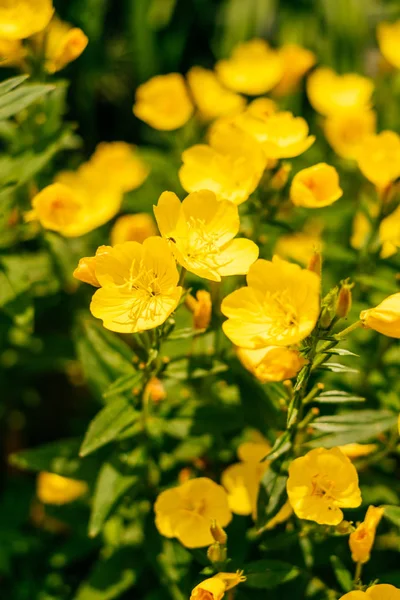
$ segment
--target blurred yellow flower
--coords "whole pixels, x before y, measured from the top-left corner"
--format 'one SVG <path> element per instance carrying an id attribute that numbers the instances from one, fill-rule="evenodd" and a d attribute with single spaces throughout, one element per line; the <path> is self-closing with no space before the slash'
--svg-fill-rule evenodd
<path id="1" fill-rule="evenodd" d="M 348 112 L 332 114 L 326 118 L 324 125 L 324 132 L 327 140 L 333 149 L 340 157 L 348 159 L 356 159 L 365 138 L 375 133 L 376 127 L 376 114 L 373 110 L 366 108 L 362 108 Z"/>
<path id="2" fill-rule="evenodd" d="M 242 274 L 246 274 L 250 266 L 258 258 L 258 247 L 253 241 L 241 238 L 232 240 L 239 231 L 240 223 L 238 209 L 233 203 L 225 200 L 219 200 L 213 192 L 206 190 L 190 193 L 182 203 L 173 192 L 164 192 L 160 197 L 158 203 L 154 208 L 155 215 L 161 235 L 168 241 L 176 259 L 187 270 L 201 277 L 215 281 L 220 281 L 222 276 Z"/>
<path id="3" fill-rule="evenodd" d="M 278 49 L 278 53 L 282 60 L 284 69 L 282 77 L 277 85 L 273 88 L 273 94 L 278 97 L 287 95 L 295 91 L 302 78 L 314 65 L 316 61 L 316 57 L 314 53 L 307 49 L 296 44 L 287 44 Z"/>
<path id="4" fill-rule="evenodd" d="M 356 158 L 360 169 L 365 177 L 379 188 L 384 188 L 397 179 L 400 175 L 400 136 L 396 133 L 392 131 L 384 131 L 376 135 L 371 135 L 365 138 Z"/>
<path id="5" fill-rule="evenodd" d="M 80 28 L 74 27 L 55 16 L 51 21 L 43 34 L 37 36 L 36 45 L 40 51 L 43 46 L 43 39 L 45 44 L 45 67 L 47 72 L 51 74 L 61 70 L 71 62 L 77 59 L 84 51 L 88 43 L 88 38 Z"/>
<path id="6" fill-rule="evenodd" d="M 223 87 L 213 71 L 196 66 L 191 68 L 187 75 L 188 83 L 196 105 L 202 118 L 206 120 L 211 120 L 222 116 L 234 114 L 243 109 L 246 103 L 245 99 L 241 96 Z"/>
<path id="7" fill-rule="evenodd" d="M 266 41 L 259 39 L 253 39 L 253 40 L 240 44 L 234 49 L 230 58 L 225 60 L 220 60 L 216 65 L 216 72 L 222 83 L 229 89 L 249 95 L 260 95 L 269 91 L 278 83 L 282 76 L 283 72 L 283 62 L 281 57 L 278 52 L 270 48 Z"/>
<path id="8" fill-rule="evenodd" d="M 378 584 L 370 587 L 364 591 L 358 590 L 352 591 L 342 596 L 339 600 L 400 600 L 400 590 L 392 585 L 388 584 Z"/>
<path id="9" fill-rule="evenodd" d="M 335 168 L 325 163 L 319 163 L 311 167 L 303 169 L 296 174 L 293 179 L 290 190 L 290 199 L 294 205 L 309 208 L 318 208 L 328 206 L 340 198 L 344 194 L 339 184 L 339 176 Z"/>
<path id="10" fill-rule="evenodd" d="M 183 76 L 177 73 L 171 73 L 167 75 L 157 75 L 138 87 L 136 91 L 136 100 L 133 109 L 134 115 L 155 129 L 166 131 L 171 131 L 182 127 L 191 117 L 194 109 Z"/>
<path id="11" fill-rule="evenodd" d="M 255 349 L 237 348 L 237 353 L 238 357 L 244 366 L 262 383 L 283 381 L 295 377 L 299 371 L 307 362 L 296 349 L 291 349 L 281 346 L 269 346 L 265 348 Z"/>
<path id="12" fill-rule="evenodd" d="M 135 189 L 141 186 L 148 176 L 150 171 L 148 167 L 138 155 L 135 146 L 122 142 L 103 142 L 98 144 L 94 153 L 90 159 L 80 170 L 88 176 L 99 180 L 101 179 L 106 180 L 108 185 L 120 188 L 124 193 Z"/>
<path id="13" fill-rule="evenodd" d="M 266 163 L 261 149 L 249 135 L 229 123 L 219 123 L 210 131 L 209 145 L 203 144 L 198 144 L 185 150 L 182 155 L 183 164 L 179 172 L 180 181 L 184 189 L 189 192 L 193 192 L 205 189 L 211 190 L 221 199 L 230 201 L 235 204 L 240 204 L 248 199 L 249 195 L 255 190 L 262 176 Z"/>
<path id="14" fill-rule="evenodd" d="M 382 258 L 387 258 L 396 253 L 398 248 L 400 248 L 400 205 L 393 212 L 382 220 L 379 229 L 379 237 L 382 244 L 381 255 Z"/>
<path id="15" fill-rule="evenodd" d="M 341 75 L 335 73 L 332 69 L 325 67 L 319 67 L 308 77 L 307 84 L 307 92 L 310 102 L 316 111 L 324 115 L 329 115 L 337 113 L 368 108 L 371 103 L 371 97 L 374 90 L 374 83 L 369 78 L 353 73 Z"/>
<path id="16" fill-rule="evenodd" d="M 400 70 L 400 20 L 393 23 L 383 22 L 377 25 L 377 38 L 380 50 L 385 59 L 393 66 Z"/>
<path id="17" fill-rule="evenodd" d="M 365 328 L 369 328 L 389 337 L 400 338 L 400 293 L 395 293 L 382 301 L 378 306 L 361 312 L 360 319 Z"/>
<path id="18" fill-rule="evenodd" d="M 51 19 L 54 12 L 52 0 L 0 0 L 0 38 L 11 40 L 18 40 L 27 38 L 38 32 L 43 30 L 48 24 Z"/>
<path id="19" fill-rule="evenodd" d="M 193 327 L 197 330 L 207 329 L 211 321 L 212 307 L 211 294 L 205 290 L 198 290 L 196 293 L 196 297 L 192 296 L 190 293 L 186 296 L 185 303 L 188 308 L 191 312 L 193 316 Z"/>
<path id="20" fill-rule="evenodd" d="M 358 477 L 356 469 L 349 459 L 337 448 L 328 449 L 318 448 L 312 450 L 302 457 L 295 459 L 289 467 L 289 476 L 287 484 L 287 490 L 290 503 L 296 515 L 300 518 L 315 521 L 320 524 L 331 525 L 337 525 L 343 520 L 343 513 L 341 508 L 355 508 L 361 504 L 361 495 L 358 483 Z"/>
<path id="21" fill-rule="evenodd" d="M 157 235 L 157 229 L 153 218 L 148 213 L 139 213 L 135 214 L 129 214 L 118 217 L 111 230 L 111 242 L 113 246 L 128 241 L 135 241 L 141 243 L 149 237 Z"/>
<path id="22" fill-rule="evenodd" d="M 159 237 L 150 237 L 145 240 L 142 245 L 136 242 L 127 242 L 118 245 L 108 251 L 97 254 L 94 263 L 95 276 L 101 287 L 93 296 L 90 309 L 94 317 L 102 319 L 105 329 L 122 333 L 133 333 L 154 328 L 162 324 L 176 308 L 181 297 L 182 289 L 178 284 L 179 276 L 174 259 L 165 241 Z"/>
<path id="23" fill-rule="evenodd" d="M 368 444 L 350 443 L 338 447 L 347 457 L 351 459 L 355 459 L 361 457 L 367 456 L 376 451 L 378 447 L 376 444 Z"/>
<path id="24" fill-rule="evenodd" d="M 69 187 L 60 183 L 55 183 L 46 187 L 33 198 L 32 203 L 33 210 L 29 215 L 29 219 L 37 219 L 44 228 L 59 232 L 68 237 L 72 231 L 71 236 L 75 235 L 76 223 L 79 229 L 80 218 L 83 213 L 81 197 L 73 190 Z"/>
<path id="25" fill-rule="evenodd" d="M 41 502 L 48 504 L 53 504 L 60 505 L 72 502 L 81 496 L 87 493 L 88 489 L 86 482 L 67 478 L 53 473 L 45 472 L 40 472 L 37 478 L 37 496 Z"/>
<path id="26" fill-rule="evenodd" d="M 80 259 L 77 268 L 74 270 L 73 275 L 75 278 L 85 283 L 87 283 L 95 287 L 101 287 L 96 275 L 96 261 L 98 256 L 102 254 L 108 253 L 112 251 L 112 247 L 103 245 L 98 248 L 95 256 L 91 257 L 84 257 Z"/>
<path id="27" fill-rule="evenodd" d="M 23 61 L 27 54 L 27 50 L 22 43 L 21 40 L 11 40 L 0 38 L 0 67 L 21 66 Z"/>
<path id="28" fill-rule="evenodd" d="M 243 573 L 238 571 L 237 573 L 229 573 L 221 572 L 205 580 L 196 586 L 192 591 L 190 598 L 190 600 L 221 600 L 227 590 L 231 589 L 247 579 L 241 574 Z"/>
<path id="29" fill-rule="evenodd" d="M 307 223 L 302 231 L 286 234 L 279 237 L 275 246 L 274 253 L 278 255 L 282 258 L 294 260 L 298 262 L 303 266 L 307 266 L 315 251 L 321 251 L 323 247 L 323 242 L 321 236 L 323 226 L 319 220 L 313 218 Z"/>
<path id="30" fill-rule="evenodd" d="M 229 319 L 223 323 L 223 329 L 226 335 L 235 345 L 246 348 L 261 348 L 271 345 L 287 346 L 296 344 L 309 335 L 316 325 L 320 309 L 320 278 L 314 273 L 274 256 L 272 261 L 258 260 L 250 267 L 247 277 L 247 286 L 234 291 L 223 300 L 220 311 Z"/>
<path id="31" fill-rule="evenodd" d="M 368 507 L 364 522 L 363 522 L 358 525 L 355 531 L 350 534 L 349 539 L 349 544 L 352 555 L 352 560 L 355 562 L 366 563 L 370 558 L 371 551 L 374 543 L 376 531 L 385 509 L 378 507 L 370 506 Z"/>
<path id="32" fill-rule="evenodd" d="M 231 465 L 224 470 L 221 476 L 221 483 L 227 491 L 229 506 L 233 513 L 241 515 L 252 515 L 256 520 L 257 506 L 257 499 L 262 476 L 269 466 L 269 461 L 260 462 L 270 452 L 271 448 L 268 442 L 260 436 L 262 438 L 254 442 L 245 442 L 240 445 L 238 449 L 238 456 L 241 462 L 236 463 Z"/>
<path id="33" fill-rule="evenodd" d="M 232 520 L 232 514 L 229 508 L 227 496 L 223 488 L 210 479 L 202 477 L 189 480 L 178 486 L 160 493 L 154 505 L 156 527 L 161 535 L 170 538 L 176 537 L 186 548 L 198 548 L 210 545 L 214 542 L 210 529 L 211 522 L 214 518 L 221 527 L 225 527 Z"/>

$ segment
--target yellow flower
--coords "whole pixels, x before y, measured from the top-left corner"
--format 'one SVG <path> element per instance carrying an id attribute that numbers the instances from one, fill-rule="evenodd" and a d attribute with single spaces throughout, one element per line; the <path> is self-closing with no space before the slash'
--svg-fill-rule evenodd
<path id="1" fill-rule="evenodd" d="M 149 174 L 149 168 L 136 153 L 135 147 L 124 142 L 102 142 L 97 146 L 95 151 L 90 160 L 80 169 L 93 179 L 106 180 L 109 185 L 126 192 L 133 190 L 141 186 Z"/>
<path id="2" fill-rule="evenodd" d="M 400 600 L 400 590 L 392 585 L 388 584 L 377 584 L 379 585 L 374 585 L 368 588 L 365 592 L 360 590 L 352 591 L 342 596 L 339 600 Z"/>
<path id="3" fill-rule="evenodd" d="M 372 548 L 375 538 L 376 530 L 383 515 L 384 509 L 379 507 L 369 506 L 364 521 L 358 525 L 355 531 L 350 534 L 349 539 L 349 544 L 352 555 L 352 560 L 355 562 L 366 563 L 370 558 Z"/>
<path id="4" fill-rule="evenodd" d="M 237 573 L 229 573 L 221 572 L 205 580 L 196 586 L 192 591 L 190 598 L 190 600 L 221 600 L 227 590 L 231 589 L 247 579 L 241 574 L 243 573 L 238 571 Z"/>
<path id="5" fill-rule="evenodd" d="M 75 226 L 79 219 L 82 213 L 82 204 L 80 196 L 67 186 L 60 183 L 56 183 L 46 187 L 34 197 L 32 201 L 33 213 L 32 217 L 38 219 L 43 227 L 54 231 L 58 231 L 64 235 L 68 235 L 71 229 L 74 234 Z"/>
<path id="6" fill-rule="evenodd" d="M 271 345 L 286 346 L 296 344 L 309 335 L 316 325 L 320 309 L 320 278 L 314 273 L 274 256 L 272 262 L 261 259 L 255 262 L 250 268 L 247 277 L 247 287 L 243 287 L 227 296 L 222 302 L 221 311 L 229 319 L 223 323 L 223 330 L 235 345 L 246 348 L 261 348 Z"/>
<path id="7" fill-rule="evenodd" d="M 290 190 L 290 199 L 294 205 L 309 208 L 318 208 L 328 206 L 340 198 L 344 194 L 339 185 L 339 176 L 335 168 L 325 163 L 319 163 L 311 167 L 303 169 L 294 176 Z"/>
<path id="8" fill-rule="evenodd" d="M 142 245 L 136 242 L 125 242 L 96 255 L 94 263 L 94 274 L 101 288 L 95 292 L 90 307 L 92 314 L 97 318 L 102 319 L 105 329 L 122 333 L 133 333 L 154 328 L 162 324 L 176 308 L 181 296 L 182 288 L 177 286 L 179 277 L 175 262 L 166 242 L 159 237 L 150 237 L 145 240 Z"/>
<path id="9" fill-rule="evenodd" d="M 249 195 L 256 189 L 264 170 L 266 162 L 261 149 L 249 135 L 229 123 L 219 123 L 210 131 L 209 145 L 199 144 L 191 147 L 184 151 L 182 155 L 183 165 L 178 173 L 183 188 L 188 192 L 193 192 L 206 189 L 212 191 L 221 199 L 230 201 L 235 204 L 240 204 L 248 199 Z"/>
<path id="10" fill-rule="evenodd" d="M 341 112 L 333 114 L 327 117 L 324 124 L 324 132 L 327 140 L 333 149 L 340 157 L 348 159 L 356 159 L 365 138 L 375 133 L 376 127 L 376 114 L 373 110 L 361 107 L 360 109 L 348 112 L 341 113 Z"/>
<path id="11" fill-rule="evenodd" d="M 311 258 L 316 251 L 321 251 L 323 247 L 323 242 L 321 236 L 323 227 L 320 221 L 313 218 L 305 225 L 303 231 L 287 234 L 280 236 L 275 246 L 274 253 L 278 255 L 282 258 L 294 260 L 298 262 L 303 266 L 307 266 Z"/>
<path id="12" fill-rule="evenodd" d="M 16 40 L 0 39 L 0 67 L 21 66 L 23 61 L 27 54 L 27 50 L 22 44 L 21 40 Z"/>
<path id="13" fill-rule="evenodd" d="M 254 442 L 246 442 L 240 445 L 238 449 L 238 456 L 241 462 L 236 463 L 231 465 L 225 469 L 221 476 L 221 483 L 227 491 L 229 506 L 233 513 L 241 515 L 252 515 L 256 520 L 257 506 L 257 499 L 262 476 L 269 466 L 269 461 L 260 462 L 269 452 L 271 448 L 267 441 L 263 438 Z"/>
<path id="14" fill-rule="evenodd" d="M 0 38 L 11 40 L 18 40 L 27 38 L 38 32 L 43 30 L 48 24 L 52 17 L 54 11 L 52 3 L 52 0 L 0 0 Z"/>
<path id="15" fill-rule="evenodd" d="M 84 51 L 89 41 L 86 35 L 80 28 L 74 27 L 56 17 L 54 17 L 42 35 L 37 36 L 36 45 L 40 51 L 43 44 L 43 38 L 45 41 L 45 67 L 47 72 L 51 74 L 61 70 L 71 62 L 77 59 Z"/>
<path id="16" fill-rule="evenodd" d="M 119 217 L 114 224 L 111 231 L 111 241 L 112 245 L 120 244 L 129 241 L 135 241 L 141 243 L 146 239 L 151 236 L 157 235 L 157 229 L 153 219 L 148 213 L 139 213 L 137 214 L 130 214 Z"/>
<path id="17" fill-rule="evenodd" d="M 203 477 L 202 478 L 192 479 L 174 488 L 169 489 L 159 494 L 154 506 L 156 517 L 156 526 L 160 534 L 169 538 L 176 537 L 186 548 L 198 548 L 210 545 L 214 542 L 210 529 L 211 522 L 214 518 L 223 528 L 232 520 L 232 515 L 228 505 L 227 495 L 222 487 L 210 479 Z"/>
<path id="18" fill-rule="evenodd" d="M 220 60 L 216 65 L 216 71 L 218 76 L 224 85 L 232 90 L 250 95 L 260 95 L 269 91 L 278 83 L 282 76 L 283 70 L 283 64 L 282 59 L 278 52 L 272 49 L 268 46 L 267 42 L 261 39 L 255 39 L 238 45 L 234 49 L 230 58 L 226 60 Z"/>
<path id="19" fill-rule="evenodd" d="M 287 490 L 290 503 L 296 515 L 300 518 L 315 521 L 319 524 L 337 525 L 343 520 L 343 513 L 341 508 L 355 508 L 361 504 L 361 494 L 359 489 L 357 471 L 349 459 L 337 448 L 328 449 L 318 448 L 312 450 L 302 457 L 295 459 L 289 467 L 289 476 L 287 484 Z"/>
<path id="20" fill-rule="evenodd" d="M 398 206 L 391 214 L 382 220 L 379 229 L 379 237 L 382 244 L 381 257 L 386 258 L 396 253 L 398 248 L 400 247 L 400 206 Z"/>
<path id="21" fill-rule="evenodd" d="M 374 84 L 370 79 L 354 73 L 339 75 L 329 68 L 322 67 L 317 69 L 308 77 L 307 84 L 307 91 L 310 102 L 316 111 L 324 115 L 328 115 L 355 110 L 364 109 L 369 107 L 371 103 L 371 98 L 374 88 Z"/>
<path id="22" fill-rule="evenodd" d="M 378 306 L 361 312 L 360 318 L 365 328 L 369 328 L 389 337 L 400 338 L 400 293 L 395 293 L 382 301 Z"/>
<path id="23" fill-rule="evenodd" d="M 283 381 L 295 377 L 299 371 L 307 362 L 304 358 L 302 358 L 297 350 L 287 348 L 280 346 L 269 346 L 265 348 L 253 349 L 237 348 L 237 355 L 242 363 L 248 370 L 254 374 L 257 379 L 263 383 Z"/>
<path id="24" fill-rule="evenodd" d="M 288 500 L 281 508 L 275 516 L 266 524 L 265 529 L 270 530 L 274 528 L 278 525 L 287 521 L 292 514 L 293 514 L 293 510 Z"/>
<path id="25" fill-rule="evenodd" d="M 134 115 L 152 127 L 159 130 L 168 131 L 174 130 L 183 126 L 189 119 L 193 112 L 194 108 L 188 93 L 184 78 L 179 73 L 173 73 L 166 75 L 158 75 L 138 87 L 136 93 L 136 100 L 133 109 Z"/>
<path id="26" fill-rule="evenodd" d="M 316 57 L 314 53 L 296 44 L 286 44 L 279 49 L 278 52 L 282 59 L 284 67 L 282 78 L 273 90 L 273 95 L 280 97 L 290 94 L 296 89 L 302 78 L 316 62 Z"/>
<path id="27" fill-rule="evenodd" d="M 42 472 L 38 474 L 37 483 L 37 495 L 40 501 L 47 504 L 55 504 L 59 505 L 66 504 L 75 500 L 86 493 L 88 489 L 86 482 L 68 478 L 55 474 L 46 472 Z"/>
<path id="28" fill-rule="evenodd" d="M 101 246 L 97 249 L 95 257 L 85 257 L 80 259 L 79 262 L 78 267 L 74 270 L 73 275 L 75 278 L 85 283 L 87 283 L 95 287 L 101 287 L 96 275 L 96 265 L 97 257 L 102 254 L 108 253 L 112 250 L 112 246 Z"/>
<path id="29" fill-rule="evenodd" d="M 361 457 L 367 456 L 376 451 L 378 447 L 376 444 L 368 444 L 350 443 L 338 447 L 347 457 L 351 459 L 355 459 Z"/>
<path id="30" fill-rule="evenodd" d="M 385 59 L 393 66 L 400 70 L 400 20 L 393 23 L 385 22 L 378 24 L 377 31 L 377 37 L 380 50 Z"/>
<path id="31" fill-rule="evenodd" d="M 220 281 L 222 276 L 242 274 L 246 274 L 250 266 L 258 258 L 258 247 L 250 240 L 241 238 L 233 240 L 239 229 L 240 224 L 238 210 L 234 204 L 228 201 L 218 200 L 213 191 L 203 190 L 188 195 L 182 203 L 173 192 L 165 192 L 159 197 L 158 205 L 154 207 L 155 216 L 161 235 L 167 239 L 177 261 L 189 271 L 201 277 L 215 281 Z"/>
<path id="32" fill-rule="evenodd" d="M 234 114 L 244 108 L 245 104 L 245 100 L 242 96 L 224 88 L 221 84 L 213 71 L 199 67 L 192 67 L 187 75 L 189 86 L 198 109 L 202 118 L 206 120 L 211 120 L 222 116 Z"/>
<path id="33" fill-rule="evenodd" d="M 194 328 L 198 330 L 207 329 L 211 321 L 212 307 L 211 296 L 209 292 L 205 290 L 198 290 L 195 298 L 190 294 L 187 295 L 185 301 L 187 307 L 192 312 Z"/>
<path id="34" fill-rule="evenodd" d="M 396 133 L 392 131 L 384 131 L 376 135 L 371 135 L 364 139 L 362 146 L 357 155 L 358 166 L 365 177 L 379 188 L 384 188 L 400 176 L 400 136 Z"/>

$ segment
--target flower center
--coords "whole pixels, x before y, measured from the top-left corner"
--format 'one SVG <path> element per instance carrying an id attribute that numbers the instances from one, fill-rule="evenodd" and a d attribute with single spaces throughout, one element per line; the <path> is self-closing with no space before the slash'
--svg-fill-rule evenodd
<path id="1" fill-rule="evenodd" d="M 316 474 L 312 479 L 312 490 L 311 495 L 323 498 L 327 500 L 334 500 L 334 494 L 335 482 L 327 477 L 327 475 Z"/>
<path id="2" fill-rule="evenodd" d="M 134 294 L 133 303 L 130 310 L 130 317 L 134 320 L 140 318 L 153 320 L 161 314 L 162 302 L 160 297 L 162 292 L 158 275 L 153 269 L 146 267 L 142 262 L 136 273 L 134 273 L 135 261 L 133 261 L 130 270 L 129 279 L 126 279 L 126 283 Z"/>
<path id="3" fill-rule="evenodd" d="M 268 333 L 273 336 L 277 336 L 293 328 L 297 327 L 298 323 L 298 318 L 296 309 L 291 299 L 287 290 L 281 291 L 277 292 L 267 292 L 264 302 L 265 306 L 265 314 L 267 315 L 268 323 Z"/>

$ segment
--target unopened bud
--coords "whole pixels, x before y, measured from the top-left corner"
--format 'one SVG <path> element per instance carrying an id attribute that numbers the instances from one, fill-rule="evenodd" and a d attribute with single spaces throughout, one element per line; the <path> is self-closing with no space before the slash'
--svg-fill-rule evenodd
<path id="1" fill-rule="evenodd" d="M 216 520 L 212 520 L 210 528 L 211 535 L 217 543 L 224 545 L 227 543 L 227 535 L 225 531 L 219 526 Z"/>
<path id="2" fill-rule="evenodd" d="M 344 520 L 336 526 L 335 529 L 336 532 L 342 535 L 345 535 L 353 532 L 354 531 L 354 527 L 351 522 Z"/>
<path id="3" fill-rule="evenodd" d="M 152 402 L 157 403 L 166 398 L 166 391 L 163 384 L 160 379 L 156 377 L 152 377 L 149 381 L 146 386 L 146 391 L 148 395 Z"/>
<path id="4" fill-rule="evenodd" d="M 271 187 L 275 190 L 280 190 L 284 188 L 288 180 L 290 173 L 292 169 L 292 165 L 289 163 L 283 163 L 282 165 L 273 176 L 270 183 Z"/>
<path id="5" fill-rule="evenodd" d="M 308 264 L 307 269 L 315 273 L 320 277 L 321 277 L 322 269 L 322 257 L 320 252 L 318 251 L 314 251 L 314 252 L 310 259 L 309 260 Z"/>
<path id="6" fill-rule="evenodd" d="M 326 329 L 328 329 L 331 324 L 333 316 L 332 315 L 329 309 L 329 308 L 326 307 L 322 309 L 320 320 L 320 324 L 321 328 Z"/>
<path id="7" fill-rule="evenodd" d="M 212 306 L 211 297 L 209 292 L 205 290 L 198 290 L 195 298 L 190 294 L 186 295 L 185 303 L 187 307 L 193 315 L 193 322 L 194 328 L 198 330 L 207 329 L 211 320 Z"/>
<path id="8" fill-rule="evenodd" d="M 207 550 L 207 556 L 210 562 L 213 563 L 217 563 L 224 562 L 226 559 L 226 549 L 221 546 L 217 541 L 216 543 L 212 544 Z"/>
<path id="9" fill-rule="evenodd" d="M 354 285 L 344 282 L 339 292 L 336 307 L 336 316 L 339 318 L 343 318 L 347 317 L 347 316 L 350 311 L 352 303 L 352 294 L 351 290 Z"/>

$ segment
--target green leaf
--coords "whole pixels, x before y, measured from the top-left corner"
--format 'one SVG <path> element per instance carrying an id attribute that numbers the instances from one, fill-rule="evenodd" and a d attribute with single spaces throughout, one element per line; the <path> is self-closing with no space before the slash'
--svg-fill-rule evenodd
<path id="1" fill-rule="evenodd" d="M 400 507 L 398 506 L 385 505 L 384 507 L 383 505 L 384 511 L 384 516 L 390 521 L 397 526 L 400 527 Z"/>
<path id="2" fill-rule="evenodd" d="M 87 431 L 80 450 L 80 456 L 85 456 L 93 452 L 116 438 L 120 432 L 137 420 L 140 414 L 137 410 L 136 412 L 123 396 L 116 398 L 102 409 L 94 418 L 91 422 Z"/>
<path id="3" fill-rule="evenodd" d="M 271 450 L 265 458 L 264 460 L 269 460 L 273 461 L 274 460 L 288 451 L 292 447 L 291 435 L 290 431 L 285 431 L 275 442 Z"/>
<path id="4" fill-rule="evenodd" d="M 89 525 L 89 536 L 94 537 L 99 533 L 104 523 L 108 517 L 113 507 L 132 486 L 139 481 L 139 476 L 135 474 L 124 474 L 111 462 L 105 462 L 99 473 L 93 498 L 92 508 Z"/>
<path id="5" fill-rule="evenodd" d="M 342 348 L 331 348 L 327 353 L 327 354 L 343 356 L 350 356 L 359 357 L 359 355 L 346 349 Z"/>
<path id="6" fill-rule="evenodd" d="M 257 503 L 257 519 L 256 528 L 261 528 L 277 514 L 282 507 L 287 497 L 286 488 L 287 477 L 276 472 L 270 467 L 264 474 L 260 483 L 259 493 Z"/>
<path id="7" fill-rule="evenodd" d="M 70 438 L 46 444 L 36 448 L 26 450 L 13 454 L 9 458 L 10 464 L 18 468 L 33 471 L 46 471 L 66 477 L 88 479 L 92 477 L 97 463 L 90 459 L 81 460 L 79 456 L 80 438 Z"/>
<path id="8" fill-rule="evenodd" d="M 22 294 L 30 293 L 34 296 L 50 295 L 58 290 L 58 282 L 55 276 L 51 259 L 46 252 L 39 252 L 37 253 L 22 253 L 18 255 L 14 255 L 2 256 L 0 260 L 0 306 L 4 306 Z"/>
<path id="9" fill-rule="evenodd" d="M 12 90 L 23 83 L 23 82 L 27 80 L 29 76 L 27 75 L 19 75 L 21 76 L 16 76 L 8 79 L 1 83 L 0 86 L 0 97 Z"/>
<path id="10" fill-rule="evenodd" d="M 127 548 L 122 548 L 113 553 L 112 555 L 98 561 L 86 581 L 81 584 L 73 600 L 112 600 L 118 598 L 125 592 L 133 586 L 136 580 L 139 561 L 139 557 L 132 554 L 132 550 Z"/>
<path id="11" fill-rule="evenodd" d="M 313 402 L 324 404 L 328 403 L 341 403 L 354 402 L 358 403 L 365 402 L 365 397 L 351 395 L 344 391 L 334 390 L 324 392 L 319 395 L 313 399 Z"/>
<path id="12" fill-rule="evenodd" d="M 168 337 L 168 341 L 174 341 L 178 340 L 191 338 L 201 336 L 206 331 L 205 329 L 201 330 L 197 330 L 192 328 L 193 327 L 189 327 L 187 328 L 183 328 L 172 332 Z"/>
<path id="13" fill-rule="evenodd" d="M 337 373 L 359 373 L 358 369 L 354 369 L 338 363 L 337 363 L 326 362 L 321 364 L 320 369 L 328 370 Z"/>
<path id="14" fill-rule="evenodd" d="M 243 584 L 250 588 L 267 589 L 272 589 L 282 584 L 292 580 L 300 575 L 301 571 L 299 567 L 282 561 L 265 559 L 267 560 L 260 560 L 250 563 L 245 566 L 245 574 L 247 578 L 246 582 Z"/>
<path id="15" fill-rule="evenodd" d="M 337 556 L 333 555 L 329 557 L 337 580 L 339 584 L 344 592 L 349 592 L 352 588 L 353 582 L 351 573 L 346 568 Z"/>
<path id="16" fill-rule="evenodd" d="M 0 97 L 0 120 L 6 119 L 20 112 L 34 102 L 55 89 L 53 85 L 35 84 L 28 84 L 16 87 Z"/>
<path id="17" fill-rule="evenodd" d="M 139 386 L 142 384 L 143 376 L 143 372 L 134 372 L 120 377 L 109 386 L 103 394 L 103 397 L 106 399 L 112 398 L 120 394 L 125 392 L 130 391 L 134 388 Z"/>

